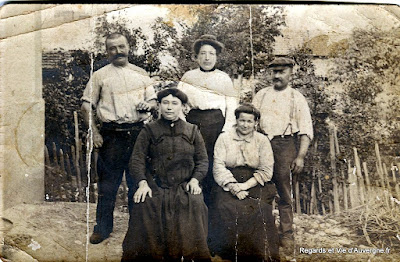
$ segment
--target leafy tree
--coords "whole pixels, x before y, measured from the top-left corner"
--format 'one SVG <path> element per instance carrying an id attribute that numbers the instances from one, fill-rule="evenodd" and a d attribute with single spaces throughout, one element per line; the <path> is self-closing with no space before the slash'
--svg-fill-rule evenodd
<path id="1" fill-rule="evenodd" d="M 365 159 L 372 155 L 375 141 L 383 143 L 391 143 L 399 124 L 398 116 L 400 111 L 398 100 L 400 81 L 400 46 L 399 29 L 386 32 L 374 30 L 355 30 L 348 42 L 348 47 L 334 57 L 335 65 L 331 72 L 330 80 L 334 84 L 342 86 L 345 92 L 338 92 L 335 107 L 335 119 L 339 126 L 340 140 L 346 151 L 350 153 L 353 146 L 358 147 Z"/>
<path id="2" fill-rule="evenodd" d="M 251 59 L 253 50 L 254 64 L 255 73 L 266 67 L 265 63 L 268 61 L 272 54 L 274 38 L 280 34 L 280 27 L 284 25 L 284 19 L 283 8 L 278 6 L 254 5 L 250 6 L 246 5 L 211 5 L 204 8 L 199 8 L 196 12 L 197 22 L 193 25 L 189 26 L 183 22 L 180 23 L 182 28 L 184 28 L 183 36 L 179 39 L 175 38 L 176 44 L 170 50 L 171 54 L 179 61 L 179 67 L 178 71 L 181 75 L 185 72 L 198 66 L 193 60 L 192 43 L 203 34 L 211 34 L 216 35 L 218 40 L 225 44 L 225 51 L 220 56 L 218 63 L 218 67 L 232 76 L 242 75 L 248 78 L 252 73 L 252 64 Z M 252 38 L 250 35 L 250 8 L 251 10 L 251 18 Z M 251 38 L 253 47 L 251 48 Z"/>

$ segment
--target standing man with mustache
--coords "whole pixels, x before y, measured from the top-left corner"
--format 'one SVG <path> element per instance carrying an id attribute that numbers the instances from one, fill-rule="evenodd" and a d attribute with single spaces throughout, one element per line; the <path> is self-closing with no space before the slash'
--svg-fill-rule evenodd
<path id="1" fill-rule="evenodd" d="M 113 213 L 117 194 L 124 171 L 128 187 L 128 206 L 130 212 L 133 205 L 134 182 L 129 172 L 128 165 L 135 141 L 143 126 L 143 121 L 149 117 L 150 113 L 156 106 L 156 95 L 149 76 L 145 70 L 128 62 L 128 56 L 130 48 L 126 37 L 118 33 L 114 33 L 107 36 L 105 41 L 107 54 L 110 64 L 93 73 L 87 85 L 82 98 L 82 112 L 86 123 L 92 131 L 93 146 L 99 151 L 97 164 L 98 182 L 98 201 L 96 215 L 96 225 L 90 239 L 91 244 L 97 244 L 108 238 L 113 229 Z M 96 124 L 96 119 L 101 123 L 100 131 Z M 97 117 L 95 119 L 94 109 Z"/>
<path id="2" fill-rule="evenodd" d="M 300 92 L 292 88 L 290 84 L 293 71 L 294 61 L 288 58 L 280 57 L 273 60 L 268 66 L 272 72 L 273 86 L 262 89 L 255 96 L 253 100 L 253 105 L 261 112 L 260 125 L 260 129 L 270 140 L 274 155 L 274 168 L 272 180 L 275 184 L 280 198 L 278 204 L 280 219 L 280 243 L 286 253 L 292 253 L 294 249 L 292 197 L 292 174 L 299 174 L 302 170 L 304 166 L 304 159 L 313 136 L 313 131 L 311 115 L 306 99 Z M 295 141 L 297 137 L 300 141 L 298 151 L 296 150 Z"/>

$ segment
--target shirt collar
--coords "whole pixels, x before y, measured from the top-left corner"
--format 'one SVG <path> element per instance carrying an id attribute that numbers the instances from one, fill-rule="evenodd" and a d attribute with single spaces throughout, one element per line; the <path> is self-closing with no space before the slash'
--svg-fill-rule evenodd
<path id="1" fill-rule="evenodd" d="M 171 121 L 173 120 L 168 120 L 164 118 L 161 116 L 161 119 L 160 117 L 161 122 L 167 125 L 172 126 L 173 126 L 177 124 L 181 122 L 179 121 L 182 119 L 178 118 L 177 120 Z"/>
<path id="2" fill-rule="evenodd" d="M 240 141 L 244 141 L 248 143 L 250 143 L 254 136 L 254 132 L 256 131 L 253 131 L 252 135 L 248 137 L 244 138 L 240 137 L 239 136 L 236 130 L 236 128 L 234 128 L 234 130 L 232 132 L 233 136 L 233 140 Z"/>

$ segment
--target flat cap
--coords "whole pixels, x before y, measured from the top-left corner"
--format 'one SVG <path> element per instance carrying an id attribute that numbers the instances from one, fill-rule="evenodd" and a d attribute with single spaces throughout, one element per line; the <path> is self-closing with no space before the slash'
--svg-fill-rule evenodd
<path id="1" fill-rule="evenodd" d="M 272 62 L 268 64 L 268 68 L 270 68 L 275 67 L 273 68 L 282 67 L 290 67 L 292 68 L 295 64 L 295 63 L 292 59 L 285 57 L 276 57 Z"/>

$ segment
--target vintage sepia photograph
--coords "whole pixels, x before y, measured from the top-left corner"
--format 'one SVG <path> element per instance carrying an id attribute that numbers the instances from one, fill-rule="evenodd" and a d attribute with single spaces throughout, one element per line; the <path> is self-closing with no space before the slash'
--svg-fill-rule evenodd
<path id="1" fill-rule="evenodd" d="M 0 7 L 0 256 L 0 262 L 39 261 L 232 261 L 400 261 L 400 7 L 394 4 L 330 3 L 309 4 L 301 3 L 220 3 L 210 4 L 57 4 L 50 3 L 20 4 L 6 3 Z"/>

